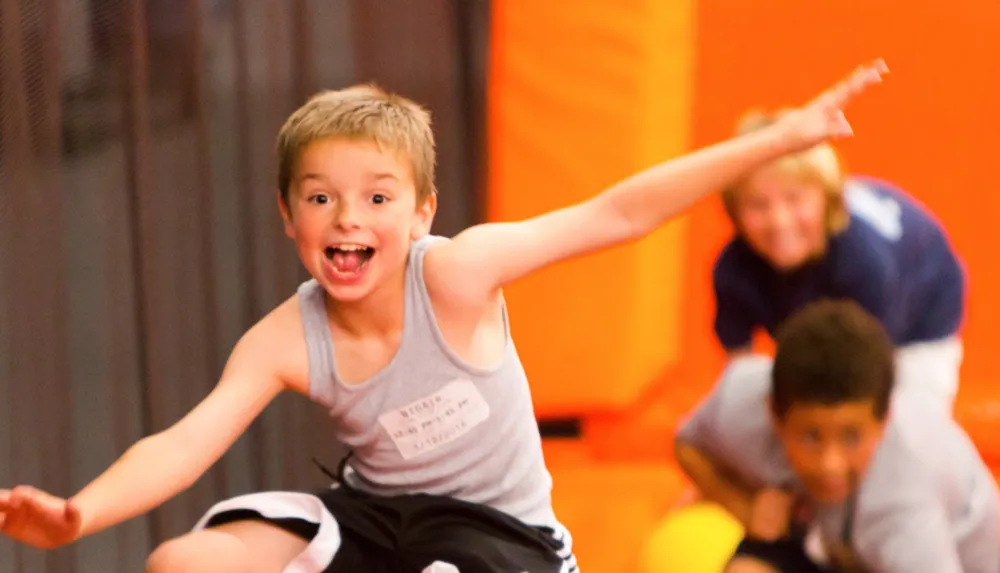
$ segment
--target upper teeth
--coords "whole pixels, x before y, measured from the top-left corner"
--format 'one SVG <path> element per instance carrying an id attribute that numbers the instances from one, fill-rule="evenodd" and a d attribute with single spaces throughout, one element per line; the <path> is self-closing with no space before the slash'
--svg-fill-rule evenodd
<path id="1" fill-rule="evenodd" d="M 335 245 L 334 248 L 339 250 L 346 251 L 358 251 L 368 249 L 365 246 L 357 244 L 341 244 L 339 245 Z"/>

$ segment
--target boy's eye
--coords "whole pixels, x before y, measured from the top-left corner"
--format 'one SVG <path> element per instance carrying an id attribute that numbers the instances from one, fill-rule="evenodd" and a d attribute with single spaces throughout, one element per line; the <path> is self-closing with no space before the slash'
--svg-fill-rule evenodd
<path id="1" fill-rule="evenodd" d="M 329 197 L 325 195 L 314 195 L 309 198 L 309 201 L 315 203 L 320 204 L 324 204 L 329 201 Z"/>
<path id="2" fill-rule="evenodd" d="M 808 430 L 801 435 L 802 440 L 806 443 L 813 445 L 820 443 L 821 439 L 819 432 L 812 430 Z"/>
<path id="3" fill-rule="evenodd" d="M 746 209 L 756 211 L 766 210 L 768 208 L 768 204 L 767 200 L 759 198 L 748 198 L 744 200 L 744 205 Z"/>
<path id="4" fill-rule="evenodd" d="M 374 194 L 372 197 L 372 202 L 375 204 L 381 204 L 387 201 L 387 197 L 383 194 Z"/>
<path id="5" fill-rule="evenodd" d="M 855 429 L 849 429 L 844 431 L 842 438 L 845 444 L 849 446 L 853 446 L 857 445 L 860 440 L 860 436 L 859 432 Z"/>

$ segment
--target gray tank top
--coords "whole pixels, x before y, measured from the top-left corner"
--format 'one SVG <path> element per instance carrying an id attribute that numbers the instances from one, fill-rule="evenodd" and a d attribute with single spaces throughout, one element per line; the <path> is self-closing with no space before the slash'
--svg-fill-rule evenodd
<path id="1" fill-rule="evenodd" d="M 493 507 L 532 525 L 557 526 L 551 505 L 551 477 L 544 463 L 541 442 L 527 379 L 511 337 L 506 309 L 502 310 L 507 343 L 500 365 L 486 370 L 468 365 L 447 346 L 438 327 L 423 278 L 423 259 L 428 245 L 443 238 L 431 236 L 412 243 L 405 278 L 405 316 L 399 349 L 388 365 L 361 384 L 346 385 L 337 375 L 331 334 L 324 303 L 325 291 L 314 279 L 301 284 L 298 293 L 309 358 L 310 396 L 329 410 L 334 422 L 336 439 L 354 451 L 345 468 L 344 478 L 350 486 L 379 495 L 426 493 L 445 496 Z"/>

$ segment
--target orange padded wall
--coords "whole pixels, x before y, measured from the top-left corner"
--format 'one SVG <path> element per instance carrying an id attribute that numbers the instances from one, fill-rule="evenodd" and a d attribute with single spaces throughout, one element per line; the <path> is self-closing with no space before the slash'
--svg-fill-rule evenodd
<path id="1" fill-rule="evenodd" d="M 572 3 L 510 0 L 494 3 L 492 61 L 488 95 L 489 159 L 489 217 L 493 220 L 519 220 L 582 201 L 632 173 L 683 152 L 688 146 L 688 110 L 690 105 L 692 25 L 688 1 L 630 0 L 578 0 Z M 643 241 L 549 268 L 508 287 L 506 294 L 517 344 L 530 378 L 539 415 L 575 414 L 624 407 L 635 401 L 646 384 L 679 358 L 681 298 L 679 278 L 684 269 L 683 224 L 680 220 Z"/>

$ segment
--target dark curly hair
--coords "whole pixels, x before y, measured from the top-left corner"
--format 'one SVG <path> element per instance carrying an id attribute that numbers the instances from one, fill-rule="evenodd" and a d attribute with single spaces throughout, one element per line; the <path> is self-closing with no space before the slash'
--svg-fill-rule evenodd
<path id="1" fill-rule="evenodd" d="M 772 373 L 772 408 L 780 420 L 793 405 L 800 404 L 831 406 L 848 402 L 872 401 L 875 415 L 880 420 L 886 416 L 895 378 L 894 347 L 882 324 L 853 301 L 825 299 L 808 305 L 787 319 L 779 328 L 776 339 L 777 348 Z"/>

